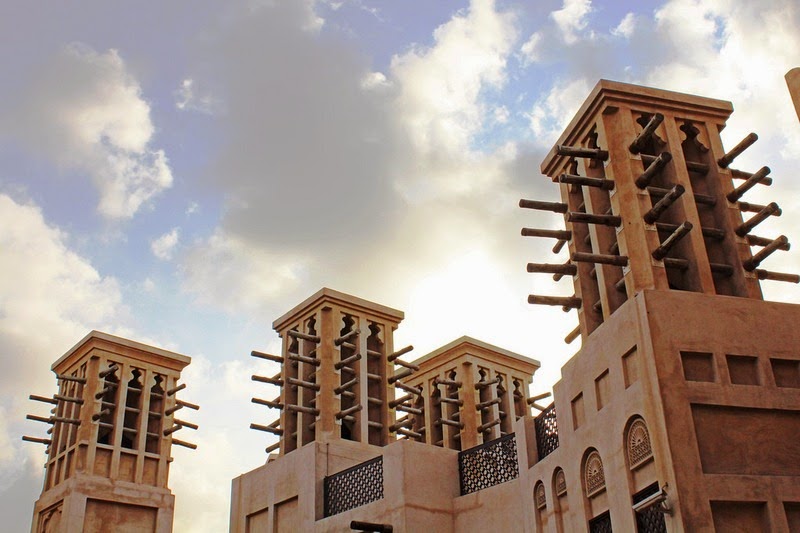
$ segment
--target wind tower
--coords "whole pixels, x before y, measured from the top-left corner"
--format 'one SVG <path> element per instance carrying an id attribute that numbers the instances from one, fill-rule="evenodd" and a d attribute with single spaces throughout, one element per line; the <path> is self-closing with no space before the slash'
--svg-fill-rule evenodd
<path id="1" fill-rule="evenodd" d="M 168 479 L 172 444 L 195 449 L 196 445 L 174 438 L 175 432 L 184 427 L 198 429 L 195 424 L 178 419 L 175 413 L 182 408 L 199 409 L 196 405 L 176 399 L 176 393 L 186 387 L 178 384 L 181 370 L 191 362 L 189 357 L 93 330 L 51 366 L 58 380 L 58 392 L 51 397 L 31 395 L 30 399 L 52 405 L 50 417 L 28 415 L 28 419 L 49 424 L 48 438 L 22 437 L 27 441 L 47 445 L 47 458 L 43 491 L 34 508 L 31 533 L 87 531 L 152 531 L 163 533 L 172 531 L 174 497 L 168 487 Z"/>
<path id="2" fill-rule="evenodd" d="M 560 190 L 561 202 L 521 200 L 519 207 L 562 214 L 564 229 L 522 229 L 522 235 L 555 240 L 554 252 L 569 250 L 566 263 L 528 263 L 527 270 L 573 281 L 573 296 L 529 295 L 529 302 L 577 310 L 579 325 L 565 340 L 582 337 L 582 348 L 562 369 L 562 380 L 554 387 L 553 423 L 558 415 L 555 444 L 541 449 L 531 472 L 541 478 L 536 490 L 537 519 L 543 527 L 570 530 L 588 527 L 590 531 L 633 531 L 762 530 L 787 531 L 799 528 L 800 474 L 800 335 L 800 305 L 764 302 L 759 280 L 798 282 L 800 277 L 759 268 L 769 255 L 789 248 L 788 238 L 755 235 L 758 224 L 782 212 L 777 204 L 758 205 L 745 201 L 748 190 L 773 184 L 768 166 L 751 172 L 730 168 L 735 158 L 758 139 L 754 133 L 726 152 L 719 136 L 733 108 L 725 101 L 600 80 L 540 167 Z"/>
<path id="3" fill-rule="evenodd" d="M 281 364 L 280 372 L 271 377 L 253 375 L 252 380 L 280 387 L 280 395 L 272 400 L 254 398 L 253 402 L 279 411 L 281 416 L 269 425 L 251 424 L 251 428 L 279 435 L 279 441 L 266 449 L 268 453 L 277 450 L 284 455 L 315 441 L 345 440 L 383 447 L 396 439 L 395 410 L 403 407 L 403 402 L 395 402 L 395 387 L 409 389 L 402 381 L 419 367 L 399 358 L 412 350 L 411 346 L 395 351 L 392 335 L 405 315 L 400 311 L 324 287 L 275 321 L 272 325 L 282 339 L 282 352 L 280 357 L 253 350 L 252 356 Z"/>

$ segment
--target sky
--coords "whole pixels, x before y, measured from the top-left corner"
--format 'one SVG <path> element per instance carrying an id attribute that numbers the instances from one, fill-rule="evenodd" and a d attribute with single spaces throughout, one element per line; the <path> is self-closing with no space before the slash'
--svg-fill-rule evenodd
<path id="1" fill-rule="evenodd" d="M 578 344 L 565 345 L 562 338 L 578 324 L 576 314 L 526 304 L 528 293 L 569 295 L 571 283 L 525 273 L 526 262 L 564 262 L 549 251 L 550 243 L 520 237 L 521 226 L 557 228 L 564 223 L 555 215 L 518 210 L 520 197 L 556 201 L 559 191 L 538 171 L 540 162 L 600 77 L 733 101 L 735 111 L 721 137 L 728 149 L 753 130 L 760 140 L 735 161 L 743 171 L 770 165 L 775 184 L 748 192 L 747 202 L 779 202 L 784 214 L 761 225 L 758 234 L 799 239 L 800 184 L 795 175 L 800 153 L 800 128 L 784 80 L 785 72 L 800 65 L 800 8 L 795 0 L 654 0 L 602 2 L 587 0 L 289 0 L 47 3 L 5 0 L 0 7 L 0 250 L 0 513 L 9 532 L 29 530 L 33 503 L 42 489 L 44 446 L 21 442 L 20 435 L 44 436 L 44 426 L 24 419 L 43 407 L 27 400 L 29 394 L 53 395 L 57 385 L 49 365 L 91 330 L 101 330 L 191 356 L 181 397 L 202 407 L 189 418 L 201 426 L 178 437 L 199 444 L 196 452 L 174 447 L 170 486 L 176 495 L 175 532 L 227 531 L 231 479 L 264 463 L 271 437 L 248 429 L 249 422 L 270 422 L 274 414 L 249 402 L 252 396 L 273 397 L 276 391 L 250 380 L 251 373 L 271 375 L 269 364 L 249 357 L 251 349 L 277 353 L 281 344 L 270 323 L 323 285 L 405 311 L 406 317 L 396 334 L 396 345 L 414 344 L 416 358 L 465 334 L 542 361 L 532 391 L 548 391 Z M 798 285 L 762 281 L 766 299 L 800 302 Z M 797 273 L 797 251 L 775 253 L 762 267 Z"/>

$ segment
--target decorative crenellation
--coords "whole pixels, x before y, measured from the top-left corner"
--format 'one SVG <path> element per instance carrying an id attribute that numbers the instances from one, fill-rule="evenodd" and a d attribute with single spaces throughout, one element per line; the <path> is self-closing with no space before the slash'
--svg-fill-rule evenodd
<path id="1" fill-rule="evenodd" d="M 593 450 L 587 457 L 585 465 L 585 481 L 587 497 L 591 497 L 605 489 L 605 479 L 603 465 L 599 452 Z"/>
<path id="2" fill-rule="evenodd" d="M 630 469 L 634 469 L 648 461 L 652 456 L 652 449 L 648 430 L 645 421 L 638 416 L 631 424 L 628 430 L 626 442 L 627 442 L 627 451 Z"/>

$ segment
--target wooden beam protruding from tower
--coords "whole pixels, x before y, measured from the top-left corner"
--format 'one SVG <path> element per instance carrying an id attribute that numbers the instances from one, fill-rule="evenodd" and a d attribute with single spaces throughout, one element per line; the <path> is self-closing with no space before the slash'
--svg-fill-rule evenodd
<path id="1" fill-rule="evenodd" d="M 789 244 L 788 237 L 781 235 L 765 246 L 757 253 L 750 258 L 744 261 L 743 264 L 744 269 L 748 271 L 754 271 L 760 264 L 764 260 L 775 251 L 788 248 Z"/>
<path id="2" fill-rule="evenodd" d="M 747 180 L 725 196 L 730 202 L 735 203 L 750 189 L 765 178 L 770 173 L 770 169 L 768 166 L 764 166 L 756 172 L 751 175 Z"/>
<path id="3" fill-rule="evenodd" d="M 657 260 L 664 259 L 671 249 L 684 237 L 690 232 L 693 227 L 691 223 L 687 221 L 685 221 L 657 248 L 652 253 L 653 258 Z"/>
<path id="4" fill-rule="evenodd" d="M 635 181 L 636 186 L 640 189 L 645 189 L 650 183 L 654 177 L 663 171 L 665 167 L 672 159 L 672 154 L 668 152 L 662 152 L 659 156 L 655 157 L 646 158 L 642 155 L 642 161 L 647 163 L 649 158 L 649 165 L 639 177 Z"/>
<path id="5" fill-rule="evenodd" d="M 757 134 L 751 132 L 731 150 L 717 160 L 718 165 L 723 168 L 727 168 L 734 159 L 758 140 Z"/>
<path id="6" fill-rule="evenodd" d="M 735 229 L 735 233 L 741 237 L 745 236 L 756 226 L 773 214 L 779 214 L 781 211 L 777 203 L 772 202 L 747 221 L 744 222 Z"/>
<path id="7" fill-rule="evenodd" d="M 634 154 L 639 154 L 644 148 L 646 144 L 655 132 L 658 127 L 664 120 L 664 115 L 660 113 L 655 113 L 651 118 L 643 129 L 633 142 L 629 145 L 629 151 Z"/>

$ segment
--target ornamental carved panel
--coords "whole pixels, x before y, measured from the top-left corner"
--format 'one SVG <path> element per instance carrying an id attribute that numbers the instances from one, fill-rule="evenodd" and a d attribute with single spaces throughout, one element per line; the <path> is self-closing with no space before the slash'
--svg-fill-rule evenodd
<path id="1" fill-rule="evenodd" d="M 546 496 L 544 484 L 540 482 L 536 484 L 535 493 L 535 501 L 537 509 L 542 509 L 546 507 Z"/>
<path id="2" fill-rule="evenodd" d="M 631 425 L 628 431 L 627 442 L 627 450 L 630 468 L 634 469 L 648 461 L 652 456 L 652 448 L 647 427 L 643 419 L 637 418 Z"/>
<path id="3" fill-rule="evenodd" d="M 605 489 L 605 479 L 602 461 L 599 453 L 596 450 L 591 452 L 587 458 L 585 465 L 585 481 L 587 496 L 590 497 Z"/>
<path id="4" fill-rule="evenodd" d="M 559 468 L 555 474 L 555 492 L 557 496 L 564 496 L 567 492 L 567 488 L 565 476 L 563 469 Z"/>

